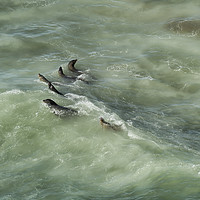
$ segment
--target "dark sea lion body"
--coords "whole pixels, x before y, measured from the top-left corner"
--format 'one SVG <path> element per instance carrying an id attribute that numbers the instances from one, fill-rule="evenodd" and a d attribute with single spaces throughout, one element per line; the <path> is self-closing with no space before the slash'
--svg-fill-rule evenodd
<path id="1" fill-rule="evenodd" d="M 58 73 L 60 77 L 72 80 L 76 80 L 76 77 L 70 77 L 65 75 L 63 71 L 62 67 L 59 67 Z"/>
<path id="2" fill-rule="evenodd" d="M 77 61 L 77 59 L 74 60 L 71 60 L 68 64 L 68 69 L 74 73 L 77 73 L 75 74 L 80 75 L 84 73 L 75 68 L 75 64 Z"/>
<path id="3" fill-rule="evenodd" d="M 81 71 L 75 68 L 75 65 L 77 61 L 77 59 L 73 59 L 75 60 L 71 60 L 68 64 L 68 68 L 71 72 L 75 73 L 77 76 L 79 76 L 83 74 L 88 74 L 86 73 Z M 77 77 L 77 80 L 80 80 L 86 83 L 86 84 L 90 84 L 91 82 L 92 81 L 88 81 L 86 80 L 82 77 Z M 90 75 L 90 77 L 94 80 L 96 80 L 96 78 L 95 78 Z"/>
<path id="4" fill-rule="evenodd" d="M 55 109 L 57 111 L 61 112 L 61 114 L 74 115 L 78 114 L 78 111 L 77 111 L 73 109 L 62 106 L 59 105 L 52 100 L 50 99 L 46 99 L 42 101 L 47 104 L 50 108 Z"/>
<path id="5" fill-rule="evenodd" d="M 89 84 L 89 82 L 85 80 L 81 77 L 70 77 L 65 75 L 61 66 L 58 71 L 59 76 L 63 78 L 74 80 L 80 80 L 86 83 L 87 84 Z M 71 60 L 68 65 L 68 69 L 74 73 L 76 73 L 77 76 L 78 74 L 78 76 L 83 74 L 84 73 L 80 71 L 75 68 L 74 66 L 77 60 L 77 59 L 75 60 Z"/>
<path id="6" fill-rule="evenodd" d="M 46 84 L 52 83 L 46 79 L 43 75 L 39 73 L 38 76 L 41 82 L 42 81 L 48 83 Z"/>
<path id="7" fill-rule="evenodd" d="M 81 77 L 70 77 L 65 75 L 61 66 L 58 71 L 59 76 L 63 78 L 65 78 L 71 80 L 75 80 L 73 81 L 78 80 L 80 80 L 88 84 L 89 84 L 89 82 L 85 80 Z"/>
<path id="8" fill-rule="evenodd" d="M 107 129 L 111 129 L 115 131 L 120 131 L 121 129 L 121 125 L 112 124 L 106 121 L 101 117 L 100 119 L 100 123 L 103 128 Z"/>
<path id="9" fill-rule="evenodd" d="M 50 90 L 60 95 L 64 95 L 60 92 L 49 82 L 48 85 Z"/>
<path id="10" fill-rule="evenodd" d="M 179 19 L 174 19 L 167 23 L 165 26 L 167 29 L 173 31 L 177 33 L 189 33 L 198 34 L 199 36 L 200 32 L 200 20 L 191 19 L 185 18 L 177 18 Z"/>

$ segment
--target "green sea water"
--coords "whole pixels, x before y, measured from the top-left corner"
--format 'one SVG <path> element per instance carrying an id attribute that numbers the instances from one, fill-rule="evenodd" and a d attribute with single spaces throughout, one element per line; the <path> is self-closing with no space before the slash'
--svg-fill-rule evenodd
<path id="1" fill-rule="evenodd" d="M 0 200 L 101 200 L 105 199 L 132 200 L 200 200 L 200 55 L 200 2 L 196 0 L 123 0 L 0 0 Z M 76 67 L 85 73 L 80 77 L 90 82 L 88 84 L 80 80 L 69 81 L 58 76 L 58 67 L 63 67 L 65 75 L 74 76 L 67 68 L 67 63 L 73 59 L 78 59 Z M 78 110 L 78 115 L 62 117 L 55 115 L 49 107 L 41 100 L 51 99 L 60 105 Z M 109 122 L 121 125 L 122 130 L 118 132 L 103 129 L 100 124 L 100 116 Z M 56 94 L 48 89 L 48 85 L 38 79 L 38 73 L 44 74 L 64 96 Z"/>

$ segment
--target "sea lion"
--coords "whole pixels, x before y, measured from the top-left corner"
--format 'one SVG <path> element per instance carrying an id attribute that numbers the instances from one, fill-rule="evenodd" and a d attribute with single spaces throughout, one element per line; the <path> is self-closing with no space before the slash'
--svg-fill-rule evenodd
<path id="1" fill-rule="evenodd" d="M 120 131 L 121 129 L 121 125 L 112 124 L 108 122 L 106 122 L 101 116 L 100 118 L 100 123 L 102 127 L 103 128 L 107 129 L 111 129 L 115 131 Z"/>
<path id="2" fill-rule="evenodd" d="M 195 21 L 195 19 L 183 18 L 177 18 L 179 19 L 174 19 L 170 21 L 166 24 L 165 25 L 165 26 L 168 30 L 173 31 L 177 33 L 189 33 L 195 35 L 199 35 L 200 31 L 200 20 L 196 19 Z"/>
<path id="3" fill-rule="evenodd" d="M 89 82 L 85 80 L 81 77 L 70 77 L 65 75 L 61 66 L 58 71 L 59 76 L 63 78 L 65 78 L 73 80 L 80 80 L 86 83 L 87 84 L 89 84 Z M 78 72 L 79 72 L 79 71 L 78 70 Z"/>
<path id="4" fill-rule="evenodd" d="M 68 69 L 73 72 L 77 74 L 78 75 L 80 75 L 84 73 L 75 68 L 75 66 L 74 66 L 77 61 L 77 59 L 73 60 L 71 60 L 68 64 Z"/>
<path id="5" fill-rule="evenodd" d="M 50 90 L 58 94 L 63 96 L 65 94 L 63 94 L 56 89 L 52 84 L 50 81 L 48 84 Z"/>
<path id="6" fill-rule="evenodd" d="M 60 116 L 61 115 L 77 115 L 78 113 L 79 112 L 75 110 L 70 108 L 58 105 L 57 103 L 50 99 L 46 99 L 42 101 L 48 105 L 48 106 L 56 111 L 60 112 L 59 113 Z M 58 113 L 54 112 L 56 114 L 58 114 Z"/>
<path id="7" fill-rule="evenodd" d="M 58 73 L 60 77 L 73 80 L 76 80 L 76 77 L 70 77 L 65 75 L 62 68 L 63 67 L 59 67 Z"/>
<path id="8" fill-rule="evenodd" d="M 43 75 L 39 73 L 38 76 L 40 80 L 41 81 L 42 81 L 49 84 L 50 83 L 52 83 L 46 79 Z"/>

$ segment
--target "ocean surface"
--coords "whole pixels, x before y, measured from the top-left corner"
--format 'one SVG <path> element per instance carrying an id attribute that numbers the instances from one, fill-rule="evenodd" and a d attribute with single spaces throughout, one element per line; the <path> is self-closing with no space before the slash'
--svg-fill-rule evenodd
<path id="1" fill-rule="evenodd" d="M 200 200 L 200 11 L 200 0 L 59 0 L 0 0 L 0 200 L 7 200 L 120 200 Z M 59 105 L 77 110 L 79 115 L 71 116 L 62 116 L 60 112 L 56 113 L 43 102 L 44 99 L 52 99 Z M 100 116 L 106 121 L 120 126 L 121 130 L 116 131 L 102 127 L 100 123 Z M 63 96 L 55 93 L 49 89 L 47 84 L 39 80 L 38 73 L 46 77 Z M 78 75 L 68 70 L 68 62 L 74 59 L 78 59 L 75 67 L 84 74 Z M 75 80 L 69 80 L 58 75 L 59 66 L 64 70 L 65 75 L 79 78 Z"/>

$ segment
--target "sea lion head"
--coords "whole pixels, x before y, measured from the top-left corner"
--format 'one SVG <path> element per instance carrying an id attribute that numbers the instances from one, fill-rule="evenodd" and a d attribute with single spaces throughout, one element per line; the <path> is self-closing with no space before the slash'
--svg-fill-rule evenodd
<path id="1" fill-rule="evenodd" d="M 98 118 L 100 119 L 100 123 L 103 127 L 108 125 L 109 123 L 105 121 L 103 117 Z"/>
<path id="2" fill-rule="evenodd" d="M 48 83 L 50 83 L 50 81 L 46 79 L 43 75 L 39 73 L 38 76 L 41 82 L 42 81 Z"/>
<path id="3" fill-rule="evenodd" d="M 51 106 L 53 105 L 57 105 L 53 100 L 49 99 L 45 99 L 44 101 L 43 99 L 43 102 Z"/>
<path id="4" fill-rule="evenodd" d="M 98 118 L 100 119 L 100 122 L 104 123 L 105 121 L 103 118 L 103 117 Z"/>
<path id="5" fill-rule="evenodd" d="M 38 76 L 41 81 L 44 81 L 44 76 L 43 75 L 39 73 Z"/>

